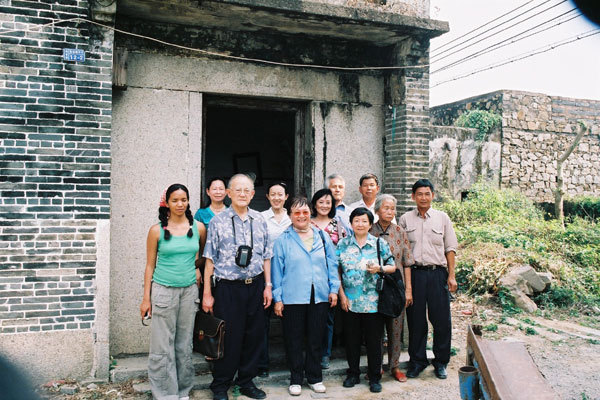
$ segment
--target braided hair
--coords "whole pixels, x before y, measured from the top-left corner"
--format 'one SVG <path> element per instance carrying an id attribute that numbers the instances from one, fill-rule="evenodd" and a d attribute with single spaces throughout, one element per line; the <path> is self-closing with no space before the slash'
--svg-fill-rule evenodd
<path id="1" fill-rule="evenodd" d="M 160 206 L 159 209 L 159 219 L 162 227 L 164 231 L 164 239 L 168 241 L 171 237 L 170 231 L 166 228 L 168 225 L 169 210 L 168 207 Z M 179 184 L 173 184 L 167 188 L 165 196 L 165 201 L 168 202 L 170 195 L 174 192 L 178 190 L 183 190 L 186 194 L 189 200 L 189 192 L 186 186 Z M 192 229 L 194 222 L 189 203 L 185 212 L 185 213 L 190 225 L 187 235 L 190 239 L 193 235 L 193 231 Z"/>

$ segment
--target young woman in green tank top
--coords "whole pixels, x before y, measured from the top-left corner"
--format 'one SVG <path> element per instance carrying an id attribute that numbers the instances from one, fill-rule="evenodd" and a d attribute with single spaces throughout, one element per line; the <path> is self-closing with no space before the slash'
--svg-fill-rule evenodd
<path id="1" fill-rule="evenodd" d="M 150 228 L 147 239 L 147 259 L 144 280 L 144 295 L 140 308 L 141 318 L 152 318 L 148 371 L 152 392 L 155 398 L 175 397 L 181 399 L 189 399 L 189 393 L 193 385 L 194 369 L 192 362 L 192 341 L 194 321 L 197 308 L 198 290 L 201 274 L 196 268 L 206 239 L 206 227 L 200 222 L 193 220 L 189 204 L 189 191 L 183 184 L 172 184 L 164 193 L 159 206 L 159 223 Z"/>

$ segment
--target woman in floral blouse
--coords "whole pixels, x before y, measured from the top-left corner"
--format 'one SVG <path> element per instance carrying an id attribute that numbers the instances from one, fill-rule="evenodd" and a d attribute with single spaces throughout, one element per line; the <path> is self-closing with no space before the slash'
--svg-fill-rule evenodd
<path id="1" fill-rule="evenodd" d="M 414 262 L 408 237 L 404 229 L 398 225 L 392 222 L 396 214 L 396 198 L 388 194 L 384 194 L 377 197 L 375 204 L 375 212 L 379 217 L 378 221 L 372 227 L 370 231 L 373 236 L 383 238 L 390 246 L 391 252 L 394 257 L 397 269 L 399 270 L 405 283 L 406 307 L 412 305 L 411 268 Z M 388 343 L 387 347 L 390 372 L 395 379 L 401 382 L 406 382 L 407 378 L 405 374 L 399 369 L 399 359 L 401 351 L 401 336 L 405 314 L 404 310 L 398 318 L 386 318 L 385 323 L 388 339 Z"/>
<path id="2" fill-rule="evenodd" d="M 359 368 L 361 340 L 364 334 L 367 350 L 369 384 L 371 392 L 380 392 L 382 388 L 380 382 L 381 377 L 382 355 L 381 339 L 383 333 L 384 317 L 378 313 L 378 304 L 379 294 L 376 289 L 376 283 L 379 277 L 378 272 L 390 273 L 395 271 L 396 267 L 388 244 L 383 240 L 376 238 L 368 233 L 373 223 L 374 217 L 370 211 L 362 206 L 353 210 L 349 217 L 353 234 L 340 240 L 336 252 L 342 279 L 342 286 L 339 292 L 339 303 L 344 312 L 344 326 L 347 361 L 349 366 L 347 377 L 343 383 L 343 387 L 352 387 L 360 381 L 359 374 Z"/>

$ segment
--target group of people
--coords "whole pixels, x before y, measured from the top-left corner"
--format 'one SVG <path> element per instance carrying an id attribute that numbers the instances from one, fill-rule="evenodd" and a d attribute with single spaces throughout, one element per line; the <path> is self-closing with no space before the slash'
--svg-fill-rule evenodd
<path id="1" fill-rule="evenodd" d="M 348 368 L 343 387 L 351 388 L 360 382 L 359 365 L 362 344 L 366 344 L 369 388 L 373 393 L 381 391 L 384 328 L 387 332 L 387 348 L 390 374 L 400 382 L 417 377 L 429 364 L 426 354 L 428 328 L 427 315 L 433 327 L 434 374 L 441 379 L 445 379 L 451 341 L 450 292 L 455 291 L 454 258 L 458 242 L 447 214 L 431 208 L 435 187 L 426 179 L 419 180 L 412 186 L 412 196 L 417 208 L 402 215 L 396 224 L 396 198 L 379 192 L 379 180 L 374 174 L 364 174 L 359 181 L 360 200 L 347 206 L 344 202 L 345 181 L 339 174 L 329 176 L 325 188 L 317 191 L 310 200 L 302 196 L 289 197 L 285 183 L 272 184 L 268 189 L 269 210 L 261 212 L 248 208 L 254 193 L 254 182 L 248 175 L 237 174 L 227 181 L 213 178 L 206 189 L 211 205 L 201 209 L 192 218 L 187 187 L 178 184 L 172 185 L 162 195 L 159 210 L 160 223 L 151 227 L 147 238 L 147 261 L 144 282 L 144 295 L 140 310 L 142 318 L 153 318 L 149 359 L 149 377 L 154 397 L 158 399 L 188 399 L 193 382 L 192 339 L 199 287 L 202 310 L 226 321 L 223 358 L 212 361 L 213 380 L 210 386 L 215 400 L 227 399 L 230 386 L 235 383 L 244 396 L 262 400 L 267 394 L 252 382 L 257 375 L 268 376 L 269 361 L 268 342 L 271 312 L 281 318 L 286 356 L 290 373 L 289 395 L 301 395 L 304 379 L 315 393 L 326 393 L 321 370 L 328 368 L 335 322 L 342 325 Z M 400 272 L 406 288 L 406 316 L 408 323 L 410 365 L 405 375 L 399 368 L 404 313 L 396 318 L 387 318 L 378 313 L 378 279 L 381 273 Z M 227 196 L 232 201 L 228 208 L 223 201 Z"/>

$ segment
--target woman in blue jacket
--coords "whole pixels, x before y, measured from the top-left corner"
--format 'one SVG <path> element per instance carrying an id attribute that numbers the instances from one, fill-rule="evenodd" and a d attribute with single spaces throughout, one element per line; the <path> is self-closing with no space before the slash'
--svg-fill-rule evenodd
<path id="1" fill-rule="evenodd" d="M 274 244 L 274 253 L 271 263 L 271 274 L 273 286 L 274 313 L 283 318 L 282 322 L 286 354 L 291 374 L 289 393 L 296 396 L 301 394 L 301 387 L 305 374 L 310 388 L 317 393 L 324 393 L 326 389 L 322 382 L 321 357 L 323 332 L 325 328 L 328 308 L 336 305 L 340 283 L 338 275 L 337 262 L 334 248 L 330 238 L 317 228 L 311 226 L 311 213 L 308 201 L 305 197 L 297 197 L 292 200 L 290 210 L 291 226 L 284 231 Z M 305 335 L 307 339 L 306 357 L 302 360 L 303 342 Z"/>

